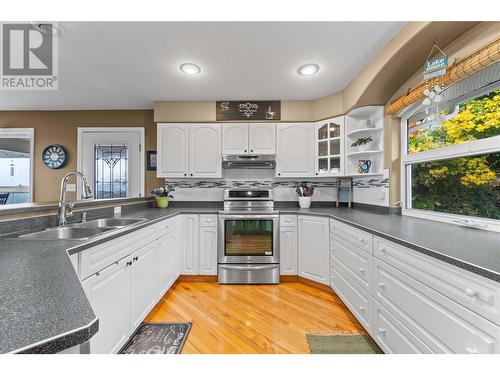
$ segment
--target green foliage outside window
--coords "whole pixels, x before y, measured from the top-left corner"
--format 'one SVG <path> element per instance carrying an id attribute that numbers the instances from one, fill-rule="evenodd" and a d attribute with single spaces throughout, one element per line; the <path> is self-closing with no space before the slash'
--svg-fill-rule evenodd
<path id="1" fill-rule="evenodd" d="M 500 189 L 499 185 L 500 171 L 500 152 L 486 155 L 458 158 L 433 162 L 412 164 L 412 208 L 472 216 L 476 216 L 495 219 L 500 219 Z M 469 101 L 460 105 L 458 114 L 454 117 L 443 122 L 440 128 L 420 130 L 409 133 L 408 146 L 409 153 L 431 150 L 475 140 L 487 138 L 500 135 L 500 88 L 489 94 Z"/>

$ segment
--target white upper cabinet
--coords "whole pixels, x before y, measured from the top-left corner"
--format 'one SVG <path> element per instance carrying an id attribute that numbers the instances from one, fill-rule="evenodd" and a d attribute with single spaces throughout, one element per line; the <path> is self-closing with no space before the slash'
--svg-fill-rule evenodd
<path id="1" fill-rule="evenodd" d="M 275 154 L 276 151 L 275 146 L 275 142 L 276 124 L 258 124 L 252 123 L 248 125 L 249 133 L 249 152 L 252 154 L 262 155 L 271 154 Z"/>
<path id="2" fill-rule="evenodd" d="M 275 154 L 275 142 L 276 124 L 272 123 L 227 123 L 222 125 L 222 154 L 227 155 L 239 155 L 252 154 L 256 155 Z"/>
<path id="3" fill-rule="evenodd" d="M 222 124 L 222 154 L 227 155 L 240 155 L 245 154 L 249 152 L 248 145 L 248 123 L 235 123 L 231 124 L 227 123 L 228 124 Z"/>
<path id="4" fill-rule="evenodd" d="M 190 177 L 215 178 L 222 176 L 221 165 L 221 124 L 191 124 L 190 127 Z"/>
<path id="5" fill-rule="evenodd" d="M 189 124 L 157 124 L 157 177 L 184 177 L 188 176 L 189 170 Z"/>
<path id="6" fill-rule="evenodd" d="M 158 177 L 169 177 L 218 178 L 222 176 L 221 163 L 221 124 L 170 124 L 158 124 L 157 137 L 157 154 L 158 159 L 157 174 Z"/>
<path id="7" fill-rule="evenodd" d="M 315 126 L 311 123 L 279 123 L 277 126 L 277 150 L 276 155 L 277 159 L 276 174 L 277 177 L 310 177 L 314 175 L 315 160 L 314 162 L 315 149 L 314 142 Z"/>
<path id="8" fill-rule="evenodd" d="M 334 118 L 321 121 L 315 123 L 315 176 L 340 176 L 344 174 L 344 116 L 340 116 Z"/>

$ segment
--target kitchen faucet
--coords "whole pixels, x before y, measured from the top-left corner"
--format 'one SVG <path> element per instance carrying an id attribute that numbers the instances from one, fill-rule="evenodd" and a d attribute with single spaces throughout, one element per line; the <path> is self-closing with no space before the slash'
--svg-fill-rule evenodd
<path id="1" fill-rule="evenodd" d="M 84 191 L 81 197 L 83 199 L 88 199 L 92 198 L 92 193 L 87 181 L 86 177 L 80 172 L 73 171 L 66 174 L 63 178 L 61 182 L 60 198 L 59 203 L 58 218 L 59 226 L 65 225 L 68 217 L 74 216 L 72 211 L 75 201 L 67 202 L 65 197 L 67 181 L 70 176 L 74 175 L 82 179 Z"/>

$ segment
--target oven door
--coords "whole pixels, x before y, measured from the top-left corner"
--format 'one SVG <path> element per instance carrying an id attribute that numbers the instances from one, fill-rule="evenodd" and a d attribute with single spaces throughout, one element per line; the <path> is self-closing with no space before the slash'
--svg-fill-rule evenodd
<path id="1" fill-rule="evenodd" d="M 219 221 L 218 246 L 218 263 L 279 263 L 279 215 L 275 214 L 219 214 Z"/>

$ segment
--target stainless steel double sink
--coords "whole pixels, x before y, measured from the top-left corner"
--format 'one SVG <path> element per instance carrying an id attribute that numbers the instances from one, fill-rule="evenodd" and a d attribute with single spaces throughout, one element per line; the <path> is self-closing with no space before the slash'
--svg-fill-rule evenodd
<path id="1" fill-rule="evenodd" d="M 106 219 L 97 219 L 85 222 L 77 223 L 62 227 L 49 228 L 45 230 L 18 236 L 18 238 L 33 239 L 61 240 L 65 239 L 86 240 L 110 231 L 126 227 L 147 220 L 143 218 L 108 218 Z"/>

